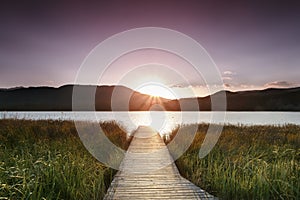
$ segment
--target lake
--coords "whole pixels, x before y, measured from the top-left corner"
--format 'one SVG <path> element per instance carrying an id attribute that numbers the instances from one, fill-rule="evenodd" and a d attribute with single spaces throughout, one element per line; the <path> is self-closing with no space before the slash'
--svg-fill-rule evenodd
<path id="1" fill-rule="evenodd" d="M 168 132 L 178 125 L 182 124 L 205 123 L 227 124 L 238 125 L 278 125 L 293 124 L 300 125 L 300 112 L 226 112 L 225 114 L 222 112 L 158 112 L 153 111 L 149 112 L 0 112 L 0 119 L 6 118 L 21 119 L 30 119 L 37 120 L 42 119 L 65 120 L 95 121 L 108 121 L 115 120 L 130 132 L 136 129 L 140 125 L 148 125 L 153 127 L 161 133 Z"/>

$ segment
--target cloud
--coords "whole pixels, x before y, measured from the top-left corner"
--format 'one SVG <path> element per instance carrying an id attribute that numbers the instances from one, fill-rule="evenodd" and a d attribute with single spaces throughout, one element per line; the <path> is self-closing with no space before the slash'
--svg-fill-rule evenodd
<path id="1" fill-rule="evenodd" d="M 258 86 L 251 84 L 240 84 L 239 87 L 244 89 L 257 88 L 262 86 Z"/>
<path id="2" fill-rule="evenodd" d="M 226 71 L 224 71 L 223 74 L 224 76 L 221 78 L 225 81 L 229 81 L 233 80 L 233 77 L 232 76 L 236 75 L 236 73 L 228 70 Z"/>
<path id="3" fill-rule="evenodd" d="M 186 88 L 190 86 L 191 85 L 185 84 L 172 84 L 174 85 L 169 85 L 170 88 Z"/>
<path id="4" fill-rule="evenodd" d="M 221 78 L 224 80 L 232 80 L 232 77 L 226 76 Z"/>
<path id="5" fill-rule="evenodd" d="M 190 82 L 192 83 L 180 83 L 167 85 L 171 88 L 181 88 L 196 87 L 207 87 L 207 85 L 199 83 L 194 82 L 196 83 Z"/>
<path id="6" fill-rule="evenodd" d="M 264 86 L 267 87 L 279 87 L 283 88 L 290 87 L 296 86 L 294 85 L 296 84 L 285 81 L 273 81 L 275 82 L 270 82 L 265 84 Z"/>
<path id="7" fill-rule="evenodd" d="M 224 71 L 223 74 L 229 76 L 237 74 L 236 73 L 228 70 L 226 71 Z"/>
<path id="8" fill-rule="evenodd" d="M 54 84 L 54 81 L 52 80 L 47 80 L 46 83 L 49 84 Z"/>

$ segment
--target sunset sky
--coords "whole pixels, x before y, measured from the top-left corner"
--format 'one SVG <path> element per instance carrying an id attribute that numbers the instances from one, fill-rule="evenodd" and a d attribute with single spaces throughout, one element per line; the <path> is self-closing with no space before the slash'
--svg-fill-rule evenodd
<path id="1" fill-rule="evenodd" d="M 205 48 L 217 65 L 223 78 L 225 88 L 232 91 L 241 90 L 260 89 L 268 87 L 293 87 L 300 86 L 300 5 L 299 1 L 241 1 L 191 1 L 152 0 L 122 1 L 106 1 L 102 3 L 94 1 L 70 1 L 1 1 L 0 12 L 0 88 L 23 86 L 58 86 L 74 83 L 78 69 L 89 52 L 99 43 L 112 35 L 129 29 L 141 27 L 163 27 L 179 31 L 193 38 Z M 184 90 L 185 86 L 175 82 L 168 85 L 176 90 Z M 203 96 L 206 92 L 201 92 L 203 86 L 195 84 L 194 88 L 199 90 L 199 96 Z M 116 84 L 108 81 L 107 84 Z"/>

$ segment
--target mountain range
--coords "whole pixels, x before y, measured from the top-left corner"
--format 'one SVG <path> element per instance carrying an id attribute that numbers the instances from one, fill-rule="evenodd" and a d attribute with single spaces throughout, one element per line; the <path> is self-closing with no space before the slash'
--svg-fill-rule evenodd
<path id="1" fill-rule="evenodd" d="M 0 89 L 0 111 L 69 111 L 73 110 L 80 111 L 91 111 L 95 110 L 100 111 L 141 111 L 156 110 L 179 111 L 198 111 L 198 106 L 195 110 L 195 101 L 202 111 L 211 111 L 211 97 L 217 99 L 221 92 L 225 92 L 227 103 L 227 111 L 300 111 L 300 87 L 296 88 L 277 89 L 273 88 L 263 90 L 243 91 L 237 92 L 223 91 L 204 97 L 187 98 L 171 100 L 160 97 L 155 97 L 137 92 L 129 88 L 122 86 L 99 86 L 77 85 L 65 85 L 58 88 L 48 87 L 35 87 L 23 88 L 23 87 L 7 89 Z M 72 105 L 73 89 L 79 92 L 80 96 L 76 98 L 76 107 L 72 109 Z"/>

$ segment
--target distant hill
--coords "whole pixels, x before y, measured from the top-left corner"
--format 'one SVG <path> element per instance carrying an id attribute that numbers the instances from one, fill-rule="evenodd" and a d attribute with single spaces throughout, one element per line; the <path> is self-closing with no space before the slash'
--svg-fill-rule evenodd
<path id="1" fill-rule="evenodd" d="M 226 93 L 227 105 L 227 110 L 230 111 L 300 111 L 300 87 L 297 88 L 279 89 L 270 88 L 270 89 L 261 90 L 245 91 L 238 92 L 222 91 Z M 197 98 L 198 103 L 201 111 L 211 111 L 211 97 L 207 96 L 202 98 Z M 186 103 L 183 104 L 188 105 L 194 99 L 188 98 L 186 99 L 181 99 L 179 100 Z M 186 106 L 186 110 L 192 111 L 194 109 Z M 219 92 L 211 96 L 218 96 L 221 93 Z"/>
<path id="2" fill-rule="evenodd" d="M 185 105 L 181 110 L 191 111 L 195 110 L 192 102 L 198 102 L 201 111 L 210 111 L 211 103 L 210 96 L 200 98 L 188 98 L 177 100 L 171 100 L 163 98 L 155 98 L 148 95 L 137 92 L 123 86 L 94 86 L 72 85 L 66 85 L 58 88 L 46 87 L 15 88 L 9 89 L 0 89 L 0 111 L 72 111 L 72 100 L 73 86 L 84 93 L 83 98 L 78 100 L 80 106 L 76 110 L 85 111 L 89 111 L 93 110 L 102 111 L 112 111 L 111 101 L 114 90 L 114 111 L 137 111 L 160 110 L 164 109 L 170 111 L 180 111 L 180 105 Z M 226 91 L 227 103 L 227 111 L 300 111 L 300 88 L 291 88 L 289 89 L 269 89 L 257 91 L 252 91 L 232 92 Z M 95 95 L 95 107 L 91 108 L 84 96 L 91 96 Z M 221 93 L 217 93 L 212 96 L 218 96 Z"/>
<path id="3" fill-rule="evenodd" d="M 66 85 L 58 88 L 46 87 L 13 88 L 11 89 L 0 89 L 0 110 L 3 111 L 72 111 L 72 100 L 73 88 L 76 87 L 76 91 L 80 91 L 83 95 L 78 101 L 80 106 L 76 110 L 83 111 L 90 111 L 94 110 L 101 111 L 112 111 L 111 103 L 112 95 L 114 90 L 114 110 L 123 111 L 128 111 L 128 109 L 132 111 L 147 111 L 152 108 L 152 106 L 157 104 L 162 105 L 166 104 L 166 107 L 171 110 L 170 105 L 173 103 L 168 104 L 169 100 L 162 98 L 152 98 L 148 95 L 137 92 L 123 86 L 94 86 L 72 85 Z M 84 98 L 89 96 L 95 96 L 95 107 L 91 108 L 89 102 Z M 127 106 L 129 101 L 129 107 Z M 157 107 L 153 109 L 159 109 Z"/>

